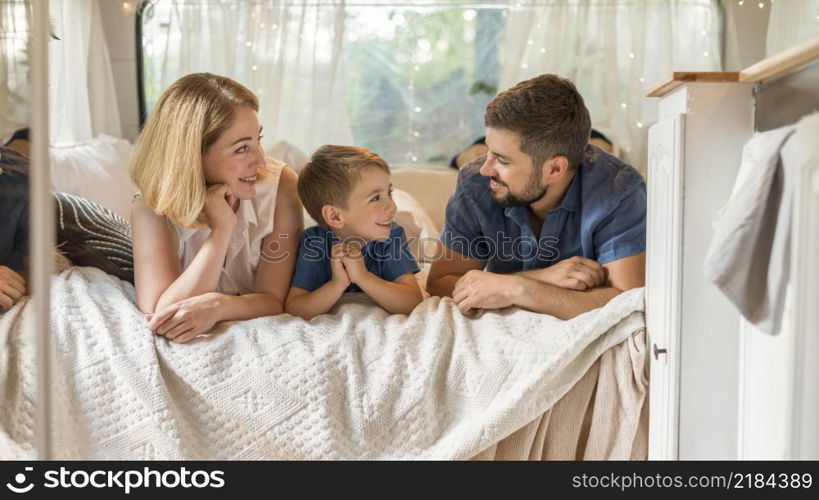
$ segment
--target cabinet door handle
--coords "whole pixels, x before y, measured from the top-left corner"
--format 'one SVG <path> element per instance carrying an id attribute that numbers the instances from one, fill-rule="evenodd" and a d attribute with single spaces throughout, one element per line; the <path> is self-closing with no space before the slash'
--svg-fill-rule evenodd
<path id="1" fill-rule="evenodd" d="M 654 343 L 653 346 L 653 353 L 656 361 L 657 360 L 658 360 L 660 354 L 667 354 L 667 349 L 665 348 L 659 349 L 656 343 Z"/>

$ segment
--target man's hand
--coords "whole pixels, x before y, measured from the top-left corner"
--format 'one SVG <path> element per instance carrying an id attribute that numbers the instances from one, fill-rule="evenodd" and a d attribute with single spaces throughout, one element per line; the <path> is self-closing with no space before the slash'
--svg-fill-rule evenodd
<path id="1" fill-rule="evenodd" d="M 13 305 L 19 301 L 22 296 L 26 294 L 26 283 L 24 277 L 6 266 L 0 266 L 0 312 L 4 312 L 10 309 Z"/>
<path id="2" fill-rule="evenodd" d="M 520 274 L 537 280 L 567 289 L 582 291 L 602 286 L 606 281 L 606 272 L 603 266 L 596 261 L 578 256 L 575 256 L 564 260 L 546 268 L 524 272 Z"/>
<path id="3" fill-rule="evenodd" d="M 483 309 L 499 309 L 514 305 L 513 299 L 518 279 L 516 275 L 505 275 L 476 270 L 471 270 L 458 280 L 453 291 L 453 298 L 458 305 L 462 313 L 468 316 L 474 316 Z"/>
<path id="4" fill-rule="evenodd" d="M 198 296 L 192 297 L 170 305 L 153 314 L 147 314 L 146 318 L 150 321 L 148 325 L 152 332 L 180 343 L 185 343 L 210 330 L 216 322 L 221 321 L 221 305 L 220 300 L 221 294 L 212 292 Z"/>

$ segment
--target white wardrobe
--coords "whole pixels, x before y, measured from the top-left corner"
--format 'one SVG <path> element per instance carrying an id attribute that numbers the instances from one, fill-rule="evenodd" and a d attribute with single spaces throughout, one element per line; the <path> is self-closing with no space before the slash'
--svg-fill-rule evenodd
<path id="1" fill-rule="evenodd" d="M 649 130 L 646 321 L 650 339 L 651 369 L 650 418 L 650 459 L 736 459 L 737 381 L 739 343 L 737 314 L 716 287 L 706 281 L 702 271 L 702 264 L 713 233 L 712 222 L 716 213 L 728 200 L 741 157 L 741 146 L 753 133 L 752 84 L 694 81 L 681 84 L 661 97 L 658 122 Z"/>
<path id="2" fill-rule="evenodd" d="M 732 304 L 704 277 L 703 264 L 714 230 L 713 221 L 729 199 L 741 160 L 742 148 L 766 118 L 759 115 L 759 94 L 790 89 L 788 79 L 809 78 L 819 100 L 819 82 L 813 74 L 819 75 L 819 39 L 794 52 L 762 63 L 740 73 L 675 73 L 670 81 L 655 88 L 649 96 L 660 98 L 658 122 L 649 130 L 646 318 L 651 359 L 649 458 L 662 460 L 731 459 L 819 459 L 819 269 L 819 164 L 804 169 L 797 191 L 794 213 L 791 296 L 783 329 L 776 337 L 760 332 L 743 320 Z M 802 114 L 813 112 L 813 100 L 785 92 L 777 98 L 791 105 L 791 124 Z"/>

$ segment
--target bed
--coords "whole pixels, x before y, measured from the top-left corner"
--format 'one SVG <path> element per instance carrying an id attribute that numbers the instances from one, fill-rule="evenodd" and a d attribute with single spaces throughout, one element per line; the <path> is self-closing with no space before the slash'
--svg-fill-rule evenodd
<path id="1" fill-rule="evenodd" d="M 566 321 L 514 308 L 489 312 L 473 319 L 464 317 L 450 298 L 427 297 L 410 315 L 388 315 L 362 294 L 347 294 L 332 313 L 307 321 L 288 315 L 219 324 L 211 333 L 183 346 L 152 335 L 136 305 L 133 285 L 92 267 L 71 267 L 53 276 L 51 293 L 53 449 L 55 459 L 352 459 L 609 460 L 646 459 L 647 450 L 647 372 L 643 288 L 623 293 L 604 307 Z M 0 459 L 31 459 L 36 457 L 36 350 L 33 333 L 35 310 L 32 301 L 26 298 L 0 317 Z M 406 207 L 422 203 L 409 193 L 399 206 L 423 237 L 436 236 L 446 196 L 436 196 L 421 213 Z M 455 172 L 431 169 L 396 173 L 396 185 L 412 190 L 420 186 L 429 196 L 432 184 L 446 192 Z M 424 285 L 429 264 L 423 264 L 418 280 Z"/>
<path id="2" fill-rule="evenodd" d="M 450 299 L 428 298 L 409 316 L 390 316 L 360 295 L 352 294 L 334 312 L 308 322 L 286 315 L 220 325 L 214 332 L 184 346 L 153 336 L 134 304 L 134 287 L 95 268 L 73 267 L 54 277 L 52 295 L 54 449 L 56 459 L 559 459 L 625 459 L 645 457 L 645 346 L 641 288 L 622 294 L 605 307 L 566 321 L 515 309 L 486 313 L 476 320 L 463 317 Z M 35 349 L 30 331 L 33 309 L 25 300 L 0 317 L 0 390 L 4 404 L 0 410 L 0 459 L 34 458 Z"/>

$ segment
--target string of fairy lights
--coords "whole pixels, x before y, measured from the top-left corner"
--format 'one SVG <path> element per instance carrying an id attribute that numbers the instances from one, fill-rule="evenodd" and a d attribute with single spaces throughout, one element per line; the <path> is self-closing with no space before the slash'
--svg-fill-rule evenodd
<path id="1" fill-rule="evenodd" d="M 407 142 L 408 148 L 406 159 L 414 163 L 419 161 L 418 155 L 413 150 L 422 133 L 418 118 L 423 111 L 416 98 L 415 91 L 416 76 L 423 61 L 418 60 L 417 54 L 413 54 L 408 61 L 411 66 L 407 84 L 409 113 L 408 117 Z M 540 22 L 535 25 L 536 32 L 526 42 L 525 52 L 521 64 L 521 69 L 525 70 L 529 68 L 530 55 L 537 57 L 547 54 L 547 46 L 538 46 L 536 39 L 544 33 L 544 28 Z M 773 6 L 776 0 L 728 0 L 735 1 L 738 8 L 752 8 L 765 9 Z M 250 16 L 259 28 L 275 30 L 278 26 L 272 23 L 265 24 L 259 11 L 258 4 L 255 9 L 250 9 Z M 135 11 L 138 0 L 124 0 L 121 8 L 128 13 Z M 528 2 L 516 2 L 506 7 L 512 11 L 531 7 Z M 641 87 L 645 88 L 647 79 L 645 75 L 635 77 Z M 641 120 L 631 122 L 633 126 L 641 130 L 645 125 Z M 633 61 L 638 58 L 638 54 L 630 50 L 626 56 Z M 705 59 L 711 56 L 707 46 L 702 49 L 702 55 Z M 623 101 L 619 104 L 622 111 L 630 108 L 627 102 Z M 246 47 L 251 48 L 253 44 L 250 40 L 244 40 Z M 253 64 L 250 69 L 256 72 L 259 68 L 259 64 Z M 707 40 L 708 29 L 703 29 L 701 33 Z M 502 13 L 506 18 L 506 9 Z M 259 93 L 263 89 L 257 89 Z"/>
<path id="2" fill-rule="evenodd" d="M 764 1 L 759 1 L 757 5 L 758 5 L 759 9 L 764 9 L 766 5 Z M 738 0 L 737 2 L 739 6 L 744 6 L 746 2 L 745 0 Z M 775 0 L 768 0 L 769 4 L 773 5 L 774 1 Z M 748 1 L 749 5 L 753 3 L 752 1 Z"/>

